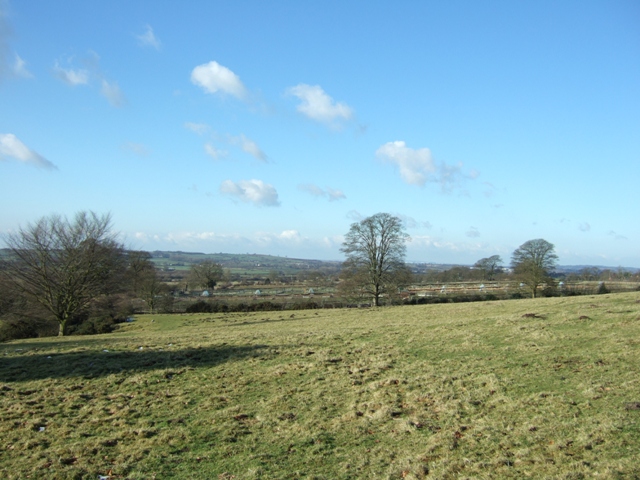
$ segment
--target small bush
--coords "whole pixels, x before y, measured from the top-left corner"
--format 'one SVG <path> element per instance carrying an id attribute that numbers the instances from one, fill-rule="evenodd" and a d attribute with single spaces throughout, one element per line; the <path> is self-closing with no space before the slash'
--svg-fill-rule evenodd
<path id="1" fill-rule="evenodd" d="M 115 329 L 115 325 L 120 322 L 109 316 L 102 316 L 95 318 L 89 318 L 76 325 L 69 326 L 67 329 L 67 334 L 80 335 L 91 335 L 109 333 Z"/>
<path id="2" fill-rule="evenodd" d="M 604 282 L 600 282 L 596 293 L 599 294 L 606 294 L 610 293 L 610 291 L 606 286 Z"/>
<path id="3" fill-rule="evenodd" d="M 4 342 L 18 339 L 44 337 L 57 335 L 59 329 L 57 322 L 53 321 L 44 320 L 36 318 L 28 318 L 6 317 L 0 320 L 0 342 Z"/>
<path id="4" fill-rule="evenodd" d="M 186 313 L 213 313 L 212 304 L 204 301 L 200 300 L 188 306 L 185 310 Z"/>

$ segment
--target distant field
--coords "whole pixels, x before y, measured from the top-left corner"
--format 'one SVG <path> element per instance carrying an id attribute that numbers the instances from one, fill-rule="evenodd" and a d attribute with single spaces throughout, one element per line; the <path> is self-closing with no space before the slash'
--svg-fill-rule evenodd
<path id="1" fill-rule="evenodd" d="M 0 472 L 2 478 L 161 478 L 244 479 L 298 478 L 335 479 L 362 478 L 640 478 L 640 422 L 640 292 L 606 295 L 364 309 L 220 314 L 138 316 L 115 333 L 91 337 L 45 338 L 0 344 Z"/>

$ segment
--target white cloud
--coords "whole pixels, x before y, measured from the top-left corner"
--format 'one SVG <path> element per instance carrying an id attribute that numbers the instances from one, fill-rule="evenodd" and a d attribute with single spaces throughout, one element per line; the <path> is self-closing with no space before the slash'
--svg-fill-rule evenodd
<path id="1" fill-rule="evenodd" d="M 89 71 L 82 69 L 66 69 L 59 66 L 57 61 L 54 66 L 54 73 L 56 77 L 69 85 L 74 86 L 81 85 L 85 85 L 89 83 Z"/>
<path id="2" fill-rule="evenodd" d="M 0 134 L 0 160 L 5 160 L 8 158 L 12 158 L 21 162 L 32 164 L 40 168 L 53 169 L 58 169 L 55 165 L 45 158 L 36 152 L 30 149 L 13 134 Z"/>
<path id="3" fill-rule="evenodd" d="M 26 67 L 26 63 L 16 52 L 15 57 L 15 61 L 13 67 L 13 73 L 16 77 L 23 78 L 33 78 L 33 76 Z"/>
<path id="4" fill-rule="evenodd" d="M 238 76 L 229 69 L 221 65 L 214 61 L 195 67 L 191 73 L 191 82 L 201 87 L 208 93 L 212 93 L 223 92 L 234 96 L 240 99 L 244 99 L 247 95 L 246 89 Z"/>
<path id="5" fill-rule="evenodd" d="M 417 150 L 407 147 L 404 141 L 396 141 L 394 142 L 389 142 L 379 148 L 376 152 L 377 156 L 395 165 L 399 168 L 401 177 L 406 183 L 423 186 L 429 178 L 436 172 L 436 167 L 433 161 L 430 149 L 426 148 L 417 149 Z"/>
<path id="6" fill-rule="evenodd" d="M 204 148 L 207 155 L 211 156 L 213 159 L 217 160 L 226 157 L 228 154 L 228 152 L 223 150 L 216 149 L 212 144 L 208 143 L 206 143 Z"/>
<path id="7" fill-rule="evenodd" d="M 116 82 L 110 82 L 104 79 L 102 81 L 101 93 L 109 102 L 112 106 L 117 107 L 121 107 L 126 104 L 126 100 L 120 88 Z"/>
<path id="8" fill-rule="evenodd" d="M 323 123 L 330 124 L 337 121 L 351 119 L 353 115 L 353 111 L 347 104 L 336 102 L 319 86 L 315 85 L 300 84 L 287 89 L 287 94 L 294 96 L 301 100 L 301 103 L 297 106 L 297 110 L 309 118 Z"/>
<path id="9" fill-rule="evenodd" d="M 251 179 L 253 180 L 243 180 L 236 183 L 230 180 L 226 180 L 221 184 L 220 189 L 221 193 L 235 197 L 245 202 L 253 203 L 258 206 L 279 206 L 278 194 L 276 190 L 272 185 L 266 184 L 260 180 Z"/>
<path id="10" fill-rule="evenodd" d="M 131 234 L 135 241 L 146 244 L 147 248 L 168 248 L 218 250 L 233 250 L 244 249 L 248 251 L 254 249 L 259 250 L 268 247 L 282 247 L 283 252 L 288 252 L 290 248 L 308 247 L 313 251 L 319 247 L 334 247 L 342 243 L 342 238 L 325 238 L 319 241 L 312 240 L 302 235 L 296 229 L 287 229 L 279 233 L 258 231 L 245 236 L 237 234 L 231 234 L 207 231 L 203 232 L 183 231 L 158 234 L 143 232 L 135 232 Z"/>
<path id="11" fill-rule="evenodd" d="M 155 50 L 160 50 L 161 43 L 159 39 L 155 35 L 153 30 L 151 26 L 146 25 L 146 32 L 140 35 L 136 35 L 138 42 L 141 46 L 147 46 L 157 49 Z"/>
<path id="12" fill-rule="evenodd" d="M 330 201 L 335 201 L 339 200 L 346 199 L 346 195 L 340 190 L 327 187 L 326 190 L 314 184 L 300 184 L 298 187 L 299 190 L 306 192 L 313 196 L 318 197 L 322 197 L 326 198 Z"/>
<path id="13" fill-rule="evenodd" d="M 435 237 L 426 235 L 428 236 L 412 236 L 412 242 L 409 248 L 416 250 L 420 248 L 430 248 L 452 252 L 475 252 L 482 249 L 483 245 L 479 243 L 457 243 L 449 241 L 444 241 Z"/>
<path id="14" fill-rule="evenodd" d="M 434 161 L 430 149 L 426 148 L 414 149 L 407 147 L 404 141 L 394 141 L 382 145 L 376 152 L 377 157 L 396 166 L 399 170 L 401 178 L 407 183 L 413 185 L 424 186 L 427 182 L 431 182 L 439 184 L 443 191 L 449 191 L 459 180 L 463 176 L 461 170 L 461 165 L 448 165 L 443 163 L 437 166 Z"/>
<path id="15" fill-rule="evenodd" d="M 285 245 L 299 244 L 306 240 L 297 230 L 285 230 L 280 233 L 257 232 L 255 235 L 255 241 L 262 246 L 274 244 L 287 244 Z"/>

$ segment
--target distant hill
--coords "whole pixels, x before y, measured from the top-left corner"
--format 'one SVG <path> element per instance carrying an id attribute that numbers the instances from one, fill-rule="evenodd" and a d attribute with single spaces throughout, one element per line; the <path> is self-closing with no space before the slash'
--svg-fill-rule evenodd
<path id="1" fill-rule="evenodd" d="M 187 268 L 191 265 L 208 259 L 220 264 L 225 268 L 237 270 L 262 272 L 274 270 L 284 274 L 291 274 L 305 270 L 338 271 L 342 265 L 342 261 L 329 261 L 283 257 L 279 256 L 263 254 L 237 254 L 219 253 L 207 254 L 200 252 L 168 251 L 151 251 L 151 255 L 155 264 L 164 268 L 171 267 L 178 269 Z M 596 265 L 561 265 L 556 268 L 557 273 L 566 274 L 579 272 L 584 269 L 615 270 L 621 269 L 626 272 L 637 273 L 640 269 L 629 267 L 616 267 Z M 419 273 L 427 271 L 443 271 L 456 267 L 464 266 L 468 267 L 472 265 L 458 264 L 444 264 L 428 262 L 408 262 L 414 272 Z M 0 250 L 0 258 L 8 256 L 9 249 L 4 248 Z"/>
<path id="2" fill-rule="evenodd" d="M 574 273 L 579 272 L 585 269 L 611 270 L 616 271 L 621 270 L 626 272 L 635 273 L 640 271 L 640 269 L 636 268 L 628 267 L 615 267 L 605 266 L 583 265 L 561 265 L 556 268 L 556 272 L 563 273 Z"/>
<path id="3" fill-rule="evenodd" d="M 225 268 L 233 270 L 241 270 L 245 272 L 253 271 L 257 273 L 275 271 L 281 274 L 292 274 L 306 270 L 339 271 L 342 261 L 327 261 L 291 258 L 271 255 L 255 254 L 228 254 L 222 253 L 206 254 L 198 252 L 168 251 L 152 251 L 151 256 L 156 265 L 164 267 L 183 268 L 201 262 L 206 259 L 220 264 Z"/>

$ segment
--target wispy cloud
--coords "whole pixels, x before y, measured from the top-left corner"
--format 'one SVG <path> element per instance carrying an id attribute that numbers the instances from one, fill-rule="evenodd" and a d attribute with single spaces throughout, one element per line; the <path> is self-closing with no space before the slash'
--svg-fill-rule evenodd
<path id="1" fill-rule="evenodd" d="M 404 141 L 394 141 L 382 145 L 376 152 L 376 156 L 382 160 L 392 164 L 398 168 L 402 180 L 411 185 L 425 186 L 426 182 L 440 184 L 441 189 L 445 192 L 449 191 L 465 177 L 462 172 L 462 165 L 449 165 L 444 163 L 436 164 L 429 148 L 414 149 L 407 146 Z"/>
<path id="2" fill-rule="evenodd" d="M 626 236 L 619 234 L 612 230 L 608 232 L 608 235 L 613 237 L 616 240 L 628 240 Z"/>
<path id="3" fill-rule="evenodd" d="M 466 233 L 466 236 L 470 238 L 477 238 L 481 236 L 480 232 L 479 231 L 476 227 L 473 226 L 472 225 Z"/>
<path id="4" fill-rule="evenodd" d="M 402 141 L 389 142 L 382 146 L 376 151 L 376 155 L 380 158 L 393 164 L 398 167 L 401 177 L 406 183 L 423 186 L 427 181 L 431 177 L 436 173 L 436 168 L 430 149 L 426 148 L 416 149 L 408 148 L 403 140 Z"/>
<path id="5" fill-rule="evenodd" d="M 252 203 L 258 206 L 280 206 L 277 190 L 271 185 L 263 182 L 264 181 L 252 179 L 253 180 L 243 180 L 236 183 L 230 180 L 224 181 L 220 187 L 220 192 L 245 202 Z"/>
<path id="6" fill-rule="evenodd" d="M 497 190 L 497 189 L 492 183 L 488 182 L 484 181 L 486 182 L 482 182 L 482 184 L 485 188 L 483 194 L 486 198 L 490 198 L 494 196 Z"/>
<path id="7" fill-rule="evenodd" d="M 256 142 L 243 134 L 237 135 L 224 134 L 219 134 L 212 130 L 209 125 L 191 122 L 187 122 L 184 126 L 188 129 L 201 136 L 208 135 L 211 140 L 217 143 L 221 143 L 238 148 L 261 162 L 268 162 L 268 157 L 264 151 L 260 148 Z M 228 151 L 219 149 L 211 142 L 205 143 L 205 152 L 209 155 L 216 159 L 224 158 L 228 156 Z"/>
<path id="8" fill-rule="evenodd" d="M 22 78 L 33 78 L 33 75 L 29 71 L 26 66 L 26 62 L 16 53 L 15 55 L 15 59 L 12 70 L 15 77 Z"/>
<path id="9" fill-rule="evenodd" d="M 26 67 L 26 63 L 17 53 L 13 52 L 10 45 L 10 41 L 13 33 L 13 30 L 9 21 L 9 2 L 5 0 L 0 0 L 0 81 L 5 79 L 28 78 L 32 78 L 33 76 Z"/>
<path id="10" fill-rule="evenodd" d="M 240 136 L 230 136 L 229 141 L 231 144 L 239 146 L 244 152 L 249 154 L 258 160 L 262 162 L 267 162 L 267 156 L 254 141 L 248 138 L 243 134 L 238 135 Z"/>
<path id="11" fill-rule="evenodd" d="M 0 134 L 0 160 L 14 159 L 24 163 L 31 164 L 39 168 L 52 169 L 57 169 L 57 167 L 51 162 L 33 150 L 29 148 L 23 143 L 13 134 Z"/>
<path id="12" fill-rule="evenodd" d="M 346 199 L 346 196 L 342 190 L 335 189 L 328 187 L 324 189 L 314 184 L 299 184 L 298 189 L 316 197 L 329 199 L 327 200 L 332 201 L 336 201 Z"/>
<path id="13" fill-rule="evenodd" d="M 8 1 L 0 0 L 0 81 L 6 77 L 10 76 L 11 69 L 9 65 L 10 61 L 10 47 L 9 43 L 12 31 L 8 19 Z"/>
<path id="14" fill-rule="evenodd" d="M 583 232 L 586 232 L 590 231 L 591 227 L 589 223 L 585 222 L 579 224 L 578 229 Z"/>
<path id="15" fill-rule="evenodd" d="M 127 103 L 124 95 L 121 90 L 119 86 L 116 82 L 110 82 L 104 79 L 102 79 L 101 93 L 109 102 L 113 106 L 119 108 L 123 106 Z"/>
<path id="16" fill-rule="evenodd" d="M 256 232 L 255 237 L 255 242 L 261 246 L 265 246 L 274 244 L 287 245 L 296 245 L 301 243 L 306 240 L 297 230 L 292 229 L 290 230 L 285 230 L 279 233 L 261 232 Z"/>
<path id="17" fill-rule="evenodd" d="M 191 71 L 191 82 L 201 87 L 205 92 L 214 94 L 217 93 L 223 93 L 231 95 L 244 100 L 247 96 L 247 90 L 237 75 L 229 69 L 219 64 L 215 60 L 198 66 Z"/>
<path id="18" fill-rule="evenodd" d="M 62 68 L 56 60 L 54 67 L 54 75 L 59 79 L 70 86 L 85 85 L 89 83 L 89 73 L 86 69 L 82 69 Z"/>
<path id="19" fill-rule="evenodd" d="M 79 68 L 72 65 L 63 68 L 58 61 L 54 62 L 53 75 L 66 84 L 74 87 L 80 85 L 90 85 L 96 81 L 100 86 L 100 94 L 107 99 L 112 106 L 120 108 L 127 104 L 126 98 L 119 86 L 117 82 L 107 79 L 100 67 L 100 58 L 97 53 L 90 51 L 88 55 L 79 61 L 85 67 Z M 67 63 L 71 64 L 74 59 L 70 59 Z"/>
<path id="20" fill-rule="evenodd" d="M 288 88 L 286 92 L 288 95 L 297 97 L 302 102 L 296 107 L 299 112 L 311 119 L 329 125 L 335 125 L 338 121 L 349 120 L 353 117 L 353 110 L 347 105 L 341 102 L 337 102 L 330 96 L 318 85 L 299 84 L 293 87 Z"/>
<path id="21" fill-rule="evenodd" d="M 139 45 L 146 47 L 151 47 L 157 50 L 160 50 L 161 44 L 160 40 L 156 36 L 151 26 L 146 24 L 145 28 L 145 32 L 142 34 L 134 36 L 137 38 Z"/>
<path id="22" fill-rule="evenodd" d="M 186 122 L 184 127 L 198 134 L 199 135 L 203 135 L 208 132 L 210 129 L 209 125 L 190 122 Z"/>
<path id="23" fill-rule="evenodd" d="M 132 235 L 135 241 L 145 244 L 169 244 L 181 247 L 202 248 L 203 245 L 218 245 L 218 248 L 233 249 L 241 245 L 251 248 L 261 249 L 267 246 L 279 246 L 287 248 L 305 246 L 315 248 L 319 246 L 325 247 L 333 247 L 342 243 L 343 239 L 326 237 L 318 242 L 303 235 L 296 229 L 288 229 L 280 232 L 269 232 L 259 231 L 251 233 L 247 236 L 209 231 L 199 232 L 187 231 L 166 233 L 162 234 L 143 232 L 134 232 Z"/>
<path id="24" fill-rule="evenodd" d="M 413 217 L 402 214 L 393 214 L 400 219 L 405 227 L 411 229 L 422 228 L 431 229 L 432 227 L 431 223 L 427 221 L 418 221 Z"/>
<path id="25" fill-rule="evenodd" d="M 333 189 L 328 187 L 326 190 L 327 195 L 329 199 L 329 201 L 335 201 L 345 199 L 347 198 L 343 191 L 338 189 Z"/>
<path id="26" fill-rule="evenodd" d="M 132 153 L 138 156 L 142 157 L 146 157 L 151 153 L 149 149 L 144 145 L 140 143 L 132 142 L 126 142 L 120 147 L 124 150 Z"/>
<path id="27" fill-rule="evenodd" d="M 364 219 L 366 217 L 356 210 L 350 210 L 346 215 L 347 219 L 354 222 L 358 222 Z"/>
<path id="28" fill-rule="evenodd" d="M 220 150 L 215 148 L 212 144 L 208 143 L 204 145 L 205 153 L 210 156 L 214 159 L 217 160 L 224 158 L 228 156 L 228 152 L 224 150 Z"/>

